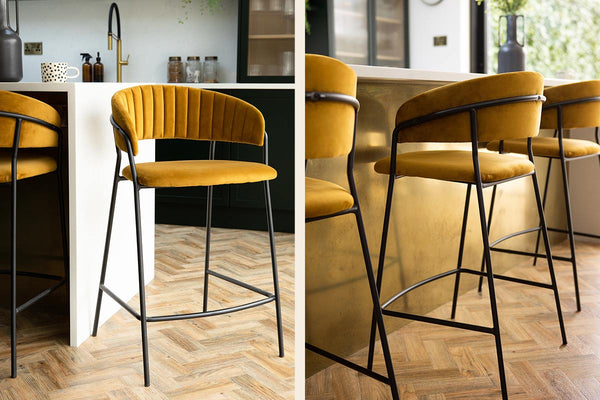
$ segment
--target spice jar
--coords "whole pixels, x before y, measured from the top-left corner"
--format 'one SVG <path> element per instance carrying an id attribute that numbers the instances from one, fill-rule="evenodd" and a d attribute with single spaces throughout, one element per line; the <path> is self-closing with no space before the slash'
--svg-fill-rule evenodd
<path id="1" fill-rule="evenodd" d="M 199 83 L 203 81 L 202 72 L 202 62 L 199 56 L 188 56 L 187 59 L 185 73 L 186 71 L 186 83 Z"/>
<path id="2" fill-rule="evenodd" d="M 181 60 L 181 57 L 177 56 L 178 57 L 169 57 L 168 70 L 168 83 L 177 83 L 184 82 L 184 75 L 183 64 Z"/>
<path id="3" fill-rule="evenodd" d="M 218 83 L 217 77 L 218 61 L 218 56 L 205 56 L 204 75 L 204 83 Z"/>

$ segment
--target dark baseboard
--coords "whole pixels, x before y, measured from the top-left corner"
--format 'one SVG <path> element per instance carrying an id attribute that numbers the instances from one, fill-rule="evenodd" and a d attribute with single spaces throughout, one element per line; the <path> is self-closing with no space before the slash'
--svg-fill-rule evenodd
<path id="1" fill-rule="evenodd" d="M 157 197 L 155 212 L 156 223 L 193 226 L 206 226 L 206 203 L 190 204 L 175 200 L 171 201 L 162 197 Z M 266 216 L 264 209 L 248 208 L 232 208 L 214 205 L 213 209 L 212 222 L 213 227 L 233 228 L 255 230 L 267 231 Z M 273 210 L 274 227 L 276 232 L 281 232 L 294 233 L 294 212 L 290 210 Z"/>

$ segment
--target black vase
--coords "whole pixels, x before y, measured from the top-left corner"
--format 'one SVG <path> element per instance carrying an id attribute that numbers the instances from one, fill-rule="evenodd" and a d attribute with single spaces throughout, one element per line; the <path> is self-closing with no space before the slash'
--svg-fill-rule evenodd
<path id="1" fill-rule="evenodd" d="M 18 34 L 18 18 L 17 21 L 17 31 L 13 30 L 9 25 L 8 18 L 8 0 L 0 0 L 0 81 L 7 82 L 17 82 L 21 80 L 23 76 L 22 55 L 22 42 Z"/>
<path id="2" fill-rule="evenodd" d="M 499 33 L 498 38 L 500 47 L 498 53 L 498 73 L 501 73 L 515 71 L 521 71 L 525 70 L 525 58 L 526 58 L 524 46 L 525 41 L 523 32 L 523 44 L 519 43 L 517 39 L 517 21 L 518 17 L 525 18 L 521 15 L 508 15 L 499 17 Z M 506 18 L 507 28 L 507 39 L 504 44 L 500 45 L 500 26 L 502 18 Z M 523 24 L 523 30 L 524 32 L 524 22 Z"/>

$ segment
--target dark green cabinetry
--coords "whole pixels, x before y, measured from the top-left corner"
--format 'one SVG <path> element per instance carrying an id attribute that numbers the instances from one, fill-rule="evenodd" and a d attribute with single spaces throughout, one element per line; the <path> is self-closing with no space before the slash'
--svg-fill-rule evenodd
<path id="1" fill-rule="evenodd" d="M 270 183 L 275 231 L 294 232 L 294 108 L 293 89 L 232 89 L 218 91 L 237 97 L 254 105 L 263 113 L 269 138 L 269 164 L 278 171 L 278 177 Z M 214 186 L 213 203 L 213 226 L 261 230 L 266 230 L 266 218 L 262 183 Z M 206 217 L 206 188 L 156 189 L 156 223 L 204 226 Z M 208 155 L 208 142 L 175 140 L 156 140 L 156 161 L 180 159 L 206 159 Z M 262 162 L 262 148 L 250 145 L 225 143 L 219 142 L 216 148 L 216 158 Z"/>

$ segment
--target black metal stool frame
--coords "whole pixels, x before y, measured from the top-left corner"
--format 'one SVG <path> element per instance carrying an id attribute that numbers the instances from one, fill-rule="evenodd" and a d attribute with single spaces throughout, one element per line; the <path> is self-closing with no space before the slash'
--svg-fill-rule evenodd
<path id="1" fill-rule="evenodd" d="M 63 133 L 61 128 L 39 119 L 26 115 L 4 111 L 0 111 L 0 117 L 14 118 L 16 122 L 13 137 L 11 164 L 11 180 L 10 184 L 11 190 L 11 219 L 10 270 L 0 270 L 0 274 L 10 274 L 11 280 L 11 378 L 17 378 L 16 319 L 18 314 L 59 288 L 64 284 L 68 284 L 69 276 L 69 259 L 66 226 L 65 211 L 63 196 L 62 165 L 62 147 Z M 58 137 L 57 156 L 57 165 L 58 195 L 64 263 L 65 276 L 61 276 L 27 271 L 17 271 L 16 266 L 17 207 L 17 165 L 21 127 L 23 121 L 38 124 L 56 132 Z M 50 280 L 58 282 L 34 296 L 22 304 L 17 306 L 16 291 L 16 276 L 25 276 Z"/>
<path id="2" fill-rule="evenodd" d="M 573 226 L 567 175 L 566 170 L 566 163 L 572 161 L 592 157 L 598 157 L 600 162 L 600 153 L 576 157 L 566 157 L 564 153 L 563 140 L 562 115 L 562 107 L 582 103 L 600 101 L 600 97 L 589 97 L 578 99 L 554 103 L 543 107 L 544 110 L 557 108 L 557 128 L 554 132 L 554 138 L 558 133 L 559 153 L 559 157 L 561 168 L 567 223 L 567 230 L 548 227 L 548 231 L 550 231 L 568 234 L 570 250 L 570 257 L 552 255 L 553 260 L 565 261 L 572 264 L 577 311 L 581 311 L 581 306 L 577 272 L 576 257 L 574 239 L 574 235 L 576 235 L 600 239 L 600 235 L 580 232 L 575 232 Z M 501 248 L 494 248 L 492 244 L 491 250 L 494 251 L 520 255 L 533 256 L 534 260 L 533 264 L 535 267 L 538 258 L 546 258 L 546 255 L 539 253 L 540 237 L 540 230 L 538 232 L 535 250 L 533 253 Z M 555 157 L 548 157 L 548 167 L 544 187 L 542 204 L 544 209 L 546 204 L 552 161 Z M 491 225 L 493 206 L 495 199 L 496 189 L 494 188 L 488 221 L 488 230 Z M 600 144 L 599 132 L 599 128 L 595 127 L 595 137 L 596 143 Z M 479 285 L 479 290 L 481 290 L 481 279 Z"/>
<path id="3" fill-rule="evenodd" d="M 305 343 L 306 349 L 368 376 L 389 385 L 394 400 L 399 400 L 399 395 L 397 387 L 391 358 L 391 354 L 387 338 L 379 296 L 375 281 L 375 277 L 372 265 L 356 187 L 353 174 L 354 155 L 355 147 L 357 117 L 359 108 L 359 103 L 357 99 L 351 96 L 338 93 L 322 92 L 306 92 L 305 101 L 325 101 L 346 103 L 352 105 L 355 112 L 353 138 L 351 150 L 347 158 L 347 176 L 349 187 L 354 203 L 351 208 L 331 214 L 312 218 L 306 218 L 305 222 L 307 223 L 353 213 L 356 219 L 371 296 L 374 308 L 373 319 L 379 329 L 383 352 L 387 373 L 387 377 L 373 371 L 371 365 L 367 368 L 311 344 Z"/>
<path id="4" fill-rule="evenodd" d="M 118 183 L 129 180 L 120 174 L 121 158 L 121 150 L 115 145 L 117 156 L 113 184 L 105 246 L 92 337 L 97 335 L 102 298 L 102 294 L 105 293 L 141 322 L 142 348 L 144 372 L 144 383 L 146 387 L 150 386 L 150 378 L 147 331 L 146 322 L 170 321 L 206 317 L 230 313 L 256 307 L 274 301 L 276 310 L 279 356 L 284 358 L 284 348 L 280 296 L 277 267 L 270 193 L 268 181 L 264 181 L 264 189 L 274 288 L 274 294 L 238 280 L 211 270 L 209 266 L 210 250 L 210 236 L 212 209 L 212 186 L 208 186 L 206 237 L 205 271 L 203 293 L 203 312 L 157 316 L 146 316 L 144 273 L 141 228 L 141 219 L 139 193 L 141 189 L 155 188 L 139 184 L 134 155 L 129 137 L 115 121 L 111 114 L 110 122 L 126 144 L 129 164 L 131 169 L 134 197 L 138 269 L 140 312 L 136 311 L 104 285 L 106 274 L 112 228 Z M 207 307 L 209 274 L 213 276 L 265 296 L 265 298 L 237 306 L 208 311 Z M 268 165 L 268 137 L 265 131 L 263 149 L 263 163 Z M 209 160 L 213 160 L 215 155 L 215 141 L 210 141 Z"/>
<path id="5" fill-rule="evenodd" d="M 477 124 L 477 110 L 488 107 L 530 101 L 544 101 L 546 97 L 539 95 L 525 95 L 481 102 L 451 108 L 411 119 L 396 126 L 392 136 L 391 155 L 388 188 L 377 277 L 377 290 L 381 289 L 394 186 L 395 180 L 403 176 L 396 174 L 396 159 L 399 133 L 406 128 L 451 115 L 468 112 L 470 116 L 471 149 L 473 162 L 475 183 L 466 181 L 455 182 L 467 184 L 467 199 L 463 219 L 457 268 L 439 274 L 414 284 L 398 293 L 382 305 L 384 315 L 474 331 L 491 334 L 495 339 L 501 390 L 503 400 L 508 398 L 496 301 L 494 283 L 495 278 L 549 289 L 553 289 L 563 344 L 567 342 L 552 261 L 548 262 L 552 285 L 506 276 L 493 273 L 484 201 L 483 189 L 513 180 L 531 176 L 536 198 L 538 213 L 540 218 L 542 231 L 548 259 L 552 259 L 537 179 L 535 170 L 527 174 L 500 181 L 486 183 L 482 182 L 479 162 Z M 461 272 L 487 278 L 492 318 L 492 327 L 476 325 L 385 309 L 400 297 L 421 286 L 447 276 L 455 275 L 454 304 L 457 296 L 459 281 Z M 462 259 L 468 211 L 468 196 L 470 195 L 471 185 L 476 186 L 480 223 L 484 249 L 484 257 L 487 267 L 485 272 L 462 267 Z M 376 326 L 372 323 L 369 353 L 369 369 L 372 364 L 375 340 Z M 530 162 L 534 162 L 530 137 L 527 141 Z"/>

